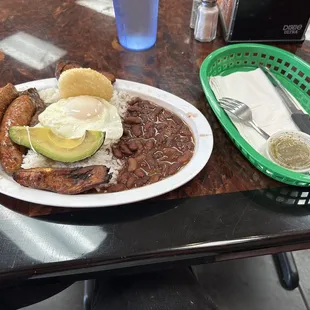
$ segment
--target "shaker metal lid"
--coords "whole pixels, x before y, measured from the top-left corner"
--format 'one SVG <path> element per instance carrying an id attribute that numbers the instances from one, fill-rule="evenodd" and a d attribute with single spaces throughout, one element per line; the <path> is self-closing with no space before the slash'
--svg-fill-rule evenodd
<path id="1" fill-rule="evenodd" d="M 216 0 L 202 0 L 202 2 L 210 4 L 214 4 L 218 1 Z"/>

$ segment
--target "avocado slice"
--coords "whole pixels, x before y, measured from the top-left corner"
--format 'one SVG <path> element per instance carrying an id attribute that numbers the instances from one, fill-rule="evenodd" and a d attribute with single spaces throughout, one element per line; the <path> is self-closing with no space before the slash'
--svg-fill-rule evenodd
<path id="1" fill-rule="evenodd" d="M 74 139 L 69 139 L 63 138 L 53 133 L 51 129 L 47 128 L 41 128 L 22 126 L 12 126 L 9 130 L 9 135 L 12 141 L 18 144 L 34 150 L 34 151 L 56 161 L 70 163 L 82 160 L 93 155 L 103 144 L 105 137 L 105 133 L 100 131 L 86 131 L 84 136 L 82 138 Z"/>

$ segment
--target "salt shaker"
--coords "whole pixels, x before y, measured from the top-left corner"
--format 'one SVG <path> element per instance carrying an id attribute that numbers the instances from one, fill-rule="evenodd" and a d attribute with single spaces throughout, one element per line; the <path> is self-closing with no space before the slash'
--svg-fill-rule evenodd
<path id="1" fill-rule="evenodd" d="M 217 0 L 202 0 L 201 4 L 198 8 L 195 27 L 194 34 L 195 39 L 201 42 L 210 42 L 215 39 L 216 35 L 218 18 L 219 12 L 217 5 Z"/>
<path id="2" fill-rule="evenodd" d="M 198 8 L 201 3 L 201 0 L 193 0 L 191 15 L 190 24 L 190 28 L 194 29 L 195 28 L 197 12 Z"/>

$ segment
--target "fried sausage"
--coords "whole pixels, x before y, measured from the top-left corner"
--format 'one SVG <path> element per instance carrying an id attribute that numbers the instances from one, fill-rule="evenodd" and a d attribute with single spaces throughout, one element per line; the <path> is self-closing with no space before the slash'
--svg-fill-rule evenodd
<path id="1" fill-rule="evenodd" d="M 24 149 L 11 141 L 8 131 L 11 126 L 28 126 L 35 112 L 35 108 L 29 96 L 23 95 L 14 100 L 9 106 L 5 113 L 1 124 L 0 133 L 0 158 L 1 164 L 4 170 L 9 174 L 10 174 L 18 170 L 21 166 L 23 157 L 23 153 Z"/>
<path id="2" fill-rule="evenodd" d="M 108 183 L 112 175 L 109 174 L 109 170 L 106 166 L 98 165 L 93 165 L 93 166 L 74 168 L 45 168 L 21 169 L 13 174 L 13 179 L 18 183 L 26 187 L 50 191 L 62 194 L 70 194 L 68 195 L 78 194 L 94 188 L 104 183 Z"/>
<path id="3" fill-rule="evenodd" d="M 55 76 L 58 80 L 61 74 L 61 73 L 67 70 L 75 68 L 82 68 L 82 67 L 78 62 L 72 61 L 59 61 L 56 66 L 55 75 Z"/>
<path id="4" fill-rule="evenodd" d="M 28 89 L 26 91 L 20 92 L 20 95 L 29 95 L 30 98 L 32 102 L 35 107 L 36 111 L 32 118 L 30 123 L 29 126 L 32 127 L 38 124 L 39 123 L 38 118 L 38 117 L 46 108 L 46 106 L 44 102 L 40 97 L 38 92 L 35 88 L 32 88 Z"/>
<path id="5" fill-rule="evenodd" d="M 111 74 L 113 73 L 102 71 L 98 71 L 108 78 L 111 82 L 111 84 L 114 84 L 116 82 L 116 78 L 115 75 Z"/>
<path id="6" fill-rule="evenodd" d="M 7 84 L 7 85 L 2 88 L 0 88 L 0 123 L 2 119 L 5 112 L 7 108 L 12 102 L 12 101 L 18 97 L 18 92 L 14 86 L 10 83 Z"/>
<path id="7" fill-rule="evenodd" d="M 61 74 L 61 73 L 67 70 L 75 68 L 80 68 L 84 67 L 77 62 L 73 61 L 59 61 L 56 66 L 55 75 L 58 80 Z M 115 76 L 111 73 L 103 71 L 97 70 L 99 72 L 104 75 L 110 80 L 112 84 L 114 84 L 116 80 Z"/>

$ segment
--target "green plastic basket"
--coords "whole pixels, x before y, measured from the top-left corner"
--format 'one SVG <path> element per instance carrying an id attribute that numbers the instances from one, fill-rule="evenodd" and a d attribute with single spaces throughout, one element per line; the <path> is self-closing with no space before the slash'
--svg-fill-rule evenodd
<path id="1" fill-rule="evenodd" d="M 310 175 L 294 172 L 277 165 L 260 154 L 249 144 L 245 141 L 224 111 L 219 105 L 217 100 L 209 84 L 209 77 L 219 75 L 223 76 L 238 71 L 249 71 L 257 68 L 259 64 L 269 67 L 286 89 L 287 88 L 309 114 L 310 112 L 310 66 L 305 62 L 296 56 L 281 49 L 266 45 L 258 44 L 236 44 L 221 48 L 213 52 L 204 60 L 200 69 L 200 78 L 206 96 L 211 107 L 225 130 L 233 142 L 247 159 L 259 170 L 268 176 L 278 181 L 295 186 L 310 186 Z"/>

